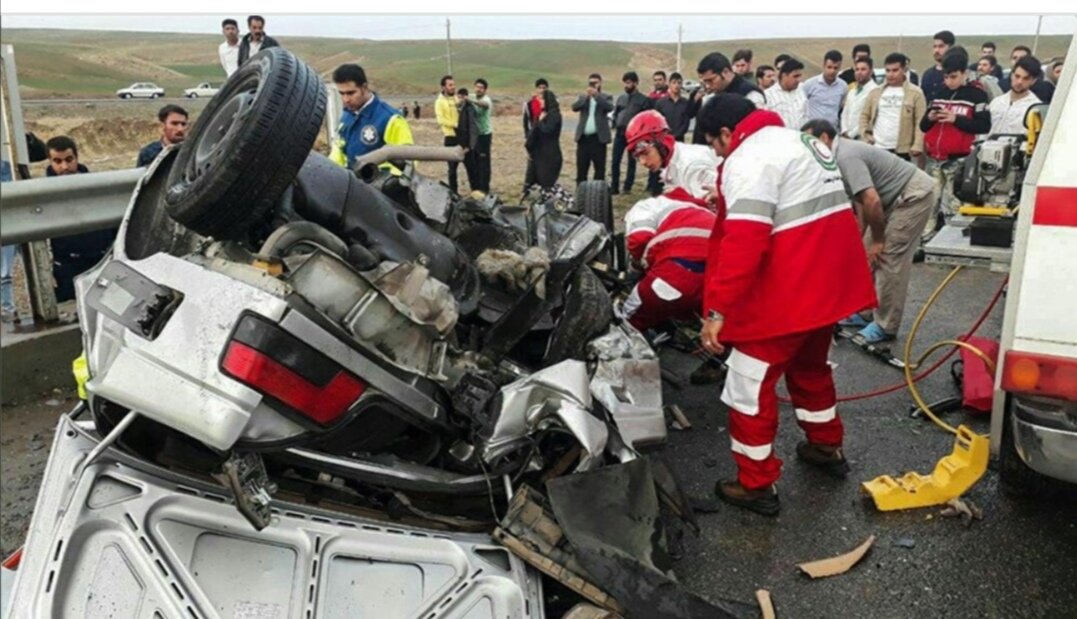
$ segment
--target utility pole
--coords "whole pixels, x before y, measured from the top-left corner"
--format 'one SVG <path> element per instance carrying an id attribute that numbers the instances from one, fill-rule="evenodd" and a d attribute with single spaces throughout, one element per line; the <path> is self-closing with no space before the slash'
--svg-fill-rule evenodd
<path id="1" fill-rule="evenodd" d="M 447 60 L 448 74 L 452 76 L 452 58 L 451 35 L 451 22 L 448 17 L 446 20 L 446 32 L 447 54 Z"/>
<path id="2" fill-rule="evenodd" d="M 1035 56 L 1037 52 L 1038 42 L 1042 25 L 1043 17 L 1041 14 L 1038 18 L 1038 21 L 1034 41 L 1032 48 L 1032 55 Z"/>
<path id="3" fill-rule="evenodd" d="M 681 70 L 682 52 L 683 24 L 679 24 L 678 29 L 677 49 L 676 56 L 676 70 L 679 74 Z"/>

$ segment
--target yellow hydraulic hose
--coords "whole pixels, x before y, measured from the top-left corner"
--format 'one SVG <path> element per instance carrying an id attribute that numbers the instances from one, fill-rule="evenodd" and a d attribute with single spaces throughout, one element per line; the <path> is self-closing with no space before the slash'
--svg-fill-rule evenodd
<path id="1" fill-rule="evenodd" d="M 945 340 L 935 343 L 922 353 L 915 363 L 911 362 L 912 352 L 912 344 L 920 326 L 929 310 L 943 291 L 952 281 L 962 269 L 962 266 L 956 266 L 935 289 L 919 312 L 907 337 L 904 349 L 904 373 L 907 386 L 917 406 L 939 427 L 948 432 L 956 435 L 958 430 L 943 421 L 932 411 L 921 395 L 913 378 L 913 369 L 920 366 L 933 352 L 947 346 L 956 346 L 968 350 L 984 361 L 991 372 L 995 373 L 995 363 L 980 349 L 966 342 L 957 340 Z"/>

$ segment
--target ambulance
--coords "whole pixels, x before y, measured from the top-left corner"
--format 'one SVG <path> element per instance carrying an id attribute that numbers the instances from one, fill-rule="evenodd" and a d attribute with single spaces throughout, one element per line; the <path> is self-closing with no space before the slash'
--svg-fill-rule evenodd
<path id="1" fill-rule="evenodd" d="M 1069 48 L 1068 58 L 1023 183 L 1017 218 L 995 385 L 990 444 L 998 459 L 1003 490 L 1018 495 L 1048 495 L 1067 484 L 1077 484 L 1077 89 L 1074 84 L 1077 71 L 1077 37 Z"/>

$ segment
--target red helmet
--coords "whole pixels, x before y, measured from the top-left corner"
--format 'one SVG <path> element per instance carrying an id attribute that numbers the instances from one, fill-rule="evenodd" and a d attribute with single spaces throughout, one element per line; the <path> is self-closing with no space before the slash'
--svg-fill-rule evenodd
<path id="1" fill-rule="evenodd" d="M 675 140 L 664 117 L 658 111 L 648 110 L 637 114 L 629 123 L 625 132 L 627 147 L 631 155 L 635 156 L 637 152 L 650 145 L 661 145 L 665 149 L 660 149 L 663 159 L 663 167 L 667 166 L 674 147 Z"/>

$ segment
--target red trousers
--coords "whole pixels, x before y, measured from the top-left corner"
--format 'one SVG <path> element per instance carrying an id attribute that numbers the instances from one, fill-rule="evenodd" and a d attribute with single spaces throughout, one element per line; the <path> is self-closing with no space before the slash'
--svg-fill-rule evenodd
<path id="1" fill-rule="evenodd" d="M 688 262 L 686 266 L 673 259 L 668 259 L 651 266 L 634 288 L 624 303 L 624 310 L 629 323 L 638 330 L 643 331 L 654 327 L 668 320 L 690 321 L 699 318 L 702 306 L 703 283 L 704 281 L 703 262 Z"/>
<path id="2" fill-rule="evenodd" d="M 777 433 L 779 404 L 775 385 L 784 374 L 797 419 L 811 443 L 840 447 L 843 437 L 843 425 L 836 412 L 835 388 L 828 356 L 833 330 L 832 325 L 811 331 L 781 336 L 772 339 L 735 343 L 728 361 L 729 369 L 721 398 L 730 408 L 729 423 L 731 446 L 741 485 L 749 490 L 771 486 L 780 476 L 782 461 L 774 454 L 773 445 Z"/>

